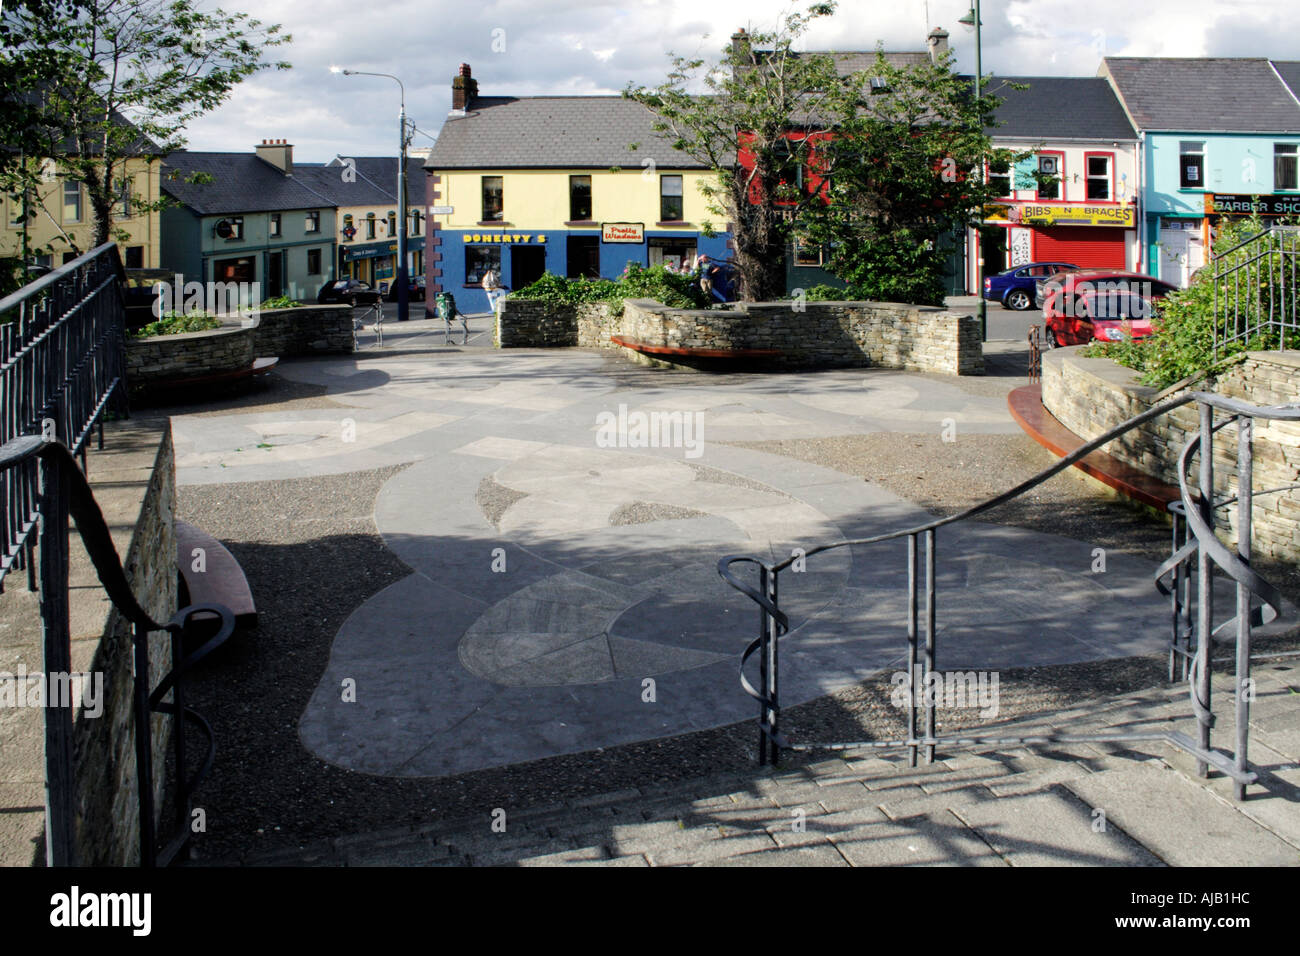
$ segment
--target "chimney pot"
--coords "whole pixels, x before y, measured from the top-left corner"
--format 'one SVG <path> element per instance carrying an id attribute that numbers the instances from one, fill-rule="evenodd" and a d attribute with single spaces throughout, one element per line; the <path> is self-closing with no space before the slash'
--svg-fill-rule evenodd
<path id="1" fill-rule="evenodd" d="M 478 95 L 478 83 L 472 76 L 470 64 L 461 63 L 456 76 L 452 82 L 452 111 L 464 112 Z"/>

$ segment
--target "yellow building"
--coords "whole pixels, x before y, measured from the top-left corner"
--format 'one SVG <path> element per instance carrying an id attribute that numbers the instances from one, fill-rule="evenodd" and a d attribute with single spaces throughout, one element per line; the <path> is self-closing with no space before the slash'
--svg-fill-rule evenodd
<path id="1" fill-rule="evenodd" d="M 41 185 L 34 193 L 30 206 L 33 213 L 24 223 L 23 203 L 6 196 L 3 202 L 3 226 L 0 230 L 0 258 L 21 258 L 25 227 L 28 248 L 32 250 L 34 263 L 55 267 L 76 257 L 94 247 L 94 216 L 85 186 L 65 177 L 53 163 L 46 162 Z M 126 268 L 158 268 L 160 252 L 160 213 L 156 210 L 141 209 L 141 205 L 158 202 L 160 187 L 160 160 L 134 156 L 124 161 L 117 191 L 123 198 L 116 204 L 113 228 L 127 231 L 129 238 L 117 241 Z"/>
<path id="2" fill-rule="evenodd" d="M 726 225 L 709 213 L 700 185 L 714 178 L 714 173 L 678 150 L 652 127 L 656 118 L 644 106 L 620 96 L 480 97 L 466 64 L 452 83 L 452 108 L 424 169 L 429 173 L 427 284 L 430 297 L 440 290 L 454 293 L 461 312 L 487 311 L 487 297 L 480 284 L 486 271 L 493 268 L 506 288 L 521 289 L 547 272 L 570 277 L 617 278 L 629 264 L 691 267 L 699 254 L 723 261 L 730 255 Z"/>

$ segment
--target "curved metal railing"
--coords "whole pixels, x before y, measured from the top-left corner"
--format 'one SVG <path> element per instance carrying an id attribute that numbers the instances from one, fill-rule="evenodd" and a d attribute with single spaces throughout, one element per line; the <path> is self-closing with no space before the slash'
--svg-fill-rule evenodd
<path id="1" fill-rule="evenodd" d="M 1247 767 L 1250 628 L 1277 618 L 1283 605 L 1280 592 L 1250 567 L 1250 510 L 1254 495 L 1289 490 L 1292 486 L 1253 492 L 1252 422 L 1255 418 L 1300 421 L 1300 405 L 1261 407 L 1210 393 L 1193 392 L 1160 403 L 1099 436 L 1012 489 L 955 514 L 906 529 L 818 546 L 773 564 L 745 554 L 726 556 L 718 562 L 718 573 L 732 587 L 749 597 L 759 606 L 759 634 L 743 651 L 740 664 L 741 687 L 759 703 L 759 762 L 776 762 L 781 750 L 907 748 L 914 766 L 920 747 L 925 747 L 927 760 L 933 760 L 936 745 L 1032 745 L 1053 743 L 1161 740 L 1193 753 L 1203 774 L 1211 764 L 1233 778 L 1239 799 L 1255 776 Z M 936 737 L 934 697 L 924 695 L 924 732 L 918 728 L 917 689 L 935 669 L 935 551 L 937 530 L 999 507 L 1039 485 L 1132 429 L 1195 401 L 1200 407 L 1200 432 L 1190 439 L 1179 458 L 1180 499 L 1169 505 L 1175 521 L 1173 555 L 1157 570 L 1156 587 L 1172 600 L 1171 680 L 1176 656 L 1181 656 L 1200 733 L 1198 741 L 1176 732 L 1099 735 L 1038 735 L 1027 737 Z M 791 624 L 779 604 L 779 574 L 796 562 L 839 548 L 870 545 L 903 538 L 908 539 L 908 693 L 907 738 L 839 743 L 795 743 L 780 732 L 779 643 Z M 1209 650 L 1214 635 L 1235 626 L 1237 630 L 1237 741 L 1232 757 L 1210 748 L 1211 727 Z M 1200 481 L 1196 496 L 1186 482 L 1192 458 L 1203 448 L 1212 448 L 1213 433 L 1235 422 L 1239 424 L 1238 495 L 1215 502 L 1213 454 L 1200 454 Z M 1238 614 L 1217 628 L 1213 627 L 1212 563 L 1237 583 Z M 1215 536 L 1214 510 L 1238 504 L 1238 549 L 1235 555 Z M 918 538 L 925 543 L 924 647 L 922 656 L 920 611 Z M 1198 565 L 1197 588 L 1198 613 L 1194 627 L 1190 617 L 1191 579 L 1185 565 L 1194 560 Z M 759 569 L 757 588 L 739 579 L 732 569 L 738 564 L 753 564 Z M 754 655 L 759 654 L 759 687 L 751 682 L 745 669 Z M 1216 407 L 1232 416 L 1216 425 L 1213 420 Z M 1251 609 L 1251 597 L 1260 599 L 1261 607 Z M 1179 517 L 1187 529 L 1180 540 Z"/>
<path id="2" fill-rule="evenodd" d="M 211 768 L 216 747 L 211 727 L 201 716 L 185 705 L 182 677 L 232 635 L 235 624 L 233 612 L 218 604 L 193 605 L 180 610 L 166 623 L 158 623 L 138 602 L 123 569 L 106 522 L 93 493 L 72 452 L 60 442 L 36 435 L 18 437 L 0 446 L 0 473 L 38 467 L 40 496 L 40 584 L 44 663 L 46 674 L 71 673 L 68 595 L 69 516 L 73 520 L 106 594 L 133 628 L 133 703 L 138 786 L 141 865 L 148 867 L 170 863 L 191 840 L 190 819 L 193 791 Z M 75 834 L 75 780 L 72 701 L 47 700 L 45 711 L 47 798 L 46 852 L 48 865 L 78 865 Z M 154 762 L 151 715 L 154 711 L 172 715 L 177 796 L 175 802 L 178 833 L 159 848 L 155 818 Z M 166 631 L 171 637 L 172 667 L 155 688 L 150 688 L 149 632 Z M 206 738 L 206 751 L 195 774 L 186 777 L 187 758 L 184 722 L 195 724 Z M 218 630 L 187 655 L 184 642 L 196 615 L 201 614 L 210 628 L 212 614 L 219 619 Z"/>

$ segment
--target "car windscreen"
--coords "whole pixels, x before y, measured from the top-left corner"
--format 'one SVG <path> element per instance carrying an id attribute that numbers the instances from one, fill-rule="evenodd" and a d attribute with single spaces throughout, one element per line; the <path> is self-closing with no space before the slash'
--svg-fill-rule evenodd
<path id="1" fill-rule="evenodd" d="M 1131 293 L 1111 292 L 1092 295 L 1087 297 L 1087 312 L 1090 317 L 1100 320 L 1149 319 L 1152 313 L 1151 303 L 1140 296 Z"/>

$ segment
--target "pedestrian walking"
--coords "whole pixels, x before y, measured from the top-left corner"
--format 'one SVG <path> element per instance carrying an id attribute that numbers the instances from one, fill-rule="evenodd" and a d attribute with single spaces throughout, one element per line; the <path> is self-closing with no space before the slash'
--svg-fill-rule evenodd
<path id="1" fill-rule="evenodd" d="M 489 267 L 482 279 L 482 286 L 487 295 L 490 312 L 499 312 L 499 303 L 504 294 L 499 277 L 494 269 Z"/>

